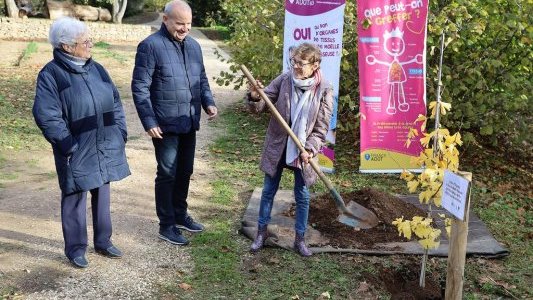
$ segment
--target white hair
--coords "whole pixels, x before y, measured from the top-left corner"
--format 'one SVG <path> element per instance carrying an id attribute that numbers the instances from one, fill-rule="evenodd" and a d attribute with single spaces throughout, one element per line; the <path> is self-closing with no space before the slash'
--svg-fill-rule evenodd
<path id="1" fill-rule="evenodd" d="M 168 2 L 165 6 L 164 10 L 164 14 L 168 16 L 172 11 L 175 7 L 179 7 L 183 9 L 184 8 L 190 12 L 192 12 L 192 10 L 188 3 L 186 1 L 182 0 L 175 0 Z"/>
<path id="2" fill-rule="evenodd" d="M 88 32 L 87 26 L 82 22 L 76 19 L 69 17 L 61 17 L 53 22 L 50 28 L 49 35 L 48 39 L 54 49 L 60 49 L 62 45 L 74 45 L 78 37 Z"/>

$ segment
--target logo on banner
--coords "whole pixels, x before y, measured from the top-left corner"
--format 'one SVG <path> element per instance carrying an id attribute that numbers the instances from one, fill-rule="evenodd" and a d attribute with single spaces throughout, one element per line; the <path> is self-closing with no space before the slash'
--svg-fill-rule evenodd
<path id="1" fill-rule="evenodd" d="M 383 153 L 368 153 L 364 155 L 365 160 L 370 161 L 383 161 L 386 155 Z"/>
<path id="2" fill-rule="evenodd" d="M 289 0 L 289 1 L 291 4 L 307 6 L 313 6 L 315 4 L 313 0 Z"/>

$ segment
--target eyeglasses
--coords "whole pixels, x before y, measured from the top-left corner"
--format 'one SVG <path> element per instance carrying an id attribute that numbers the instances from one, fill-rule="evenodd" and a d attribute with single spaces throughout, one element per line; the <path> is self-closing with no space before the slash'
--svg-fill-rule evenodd
<path id="1" fill-rule="evenodd" d="M 315 62 L 310 62 L 304 63 L 301 61 L 297 61 L 296 59 L 292 58 L 291 58 L 289 62 L 292 67 L 298 66 L 297 67 L 301 68 L 306 65 L 312 64 Z"/>
<path id="2" fill-rule="evenodd" d="M 90 47 L 88 46 L 93 44 L 93 43 L 92 39 L 88 39 L 84 41 L 79 43 L 78 42 L 74 43 L 77 45 L 78 44 L 82 44 L 86 47 Z"/>

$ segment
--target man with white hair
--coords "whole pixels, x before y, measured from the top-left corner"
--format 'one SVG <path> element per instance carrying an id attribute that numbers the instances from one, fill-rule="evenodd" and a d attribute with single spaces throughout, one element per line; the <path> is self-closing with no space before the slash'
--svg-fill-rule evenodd
<path id="1" fill-rule="evenodd" d="M 188 206 L 187 201 L 190 179 L 192 175 L 196 142 L 196 131 L 199 130 L 201 110 L 203 108 L 211 120 L 218 114 L 208 82 L 203 61 L 202 52 L 199 43 L 188 35 L 191 28 L 192 18 L 192 10 L 185 1 L 175 0 L 166 4 L 162 24 L 160 30 L 149 36 L 138 45 L 132 82 L 133 99 L 140 119 L 144 128 L 153 141 L 157 165 L 157 173 L 155 181 L 155 192 L 156 210 L 159 220 L 159 238 L 176 245 L 185 245 L 189 242 L 181 233 L 180 228 L 192 232 L 202 232 L 205 226 L 194 221 L 187 211 Z"/>

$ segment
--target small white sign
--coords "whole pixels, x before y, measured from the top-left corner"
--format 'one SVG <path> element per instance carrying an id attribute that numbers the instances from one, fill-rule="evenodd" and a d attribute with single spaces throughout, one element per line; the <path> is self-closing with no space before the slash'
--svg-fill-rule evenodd
<path id="1" fill-rule="evenodd" d="M 465 207 L 466 207 L 469 189 L 469 181 L 461 176 L 447 170 L 445 170 L 442 189 L 443 189 L 442 198 L 442 206 L 448 211 L 460 220 L 464 220 L 465 214 Z"/>

